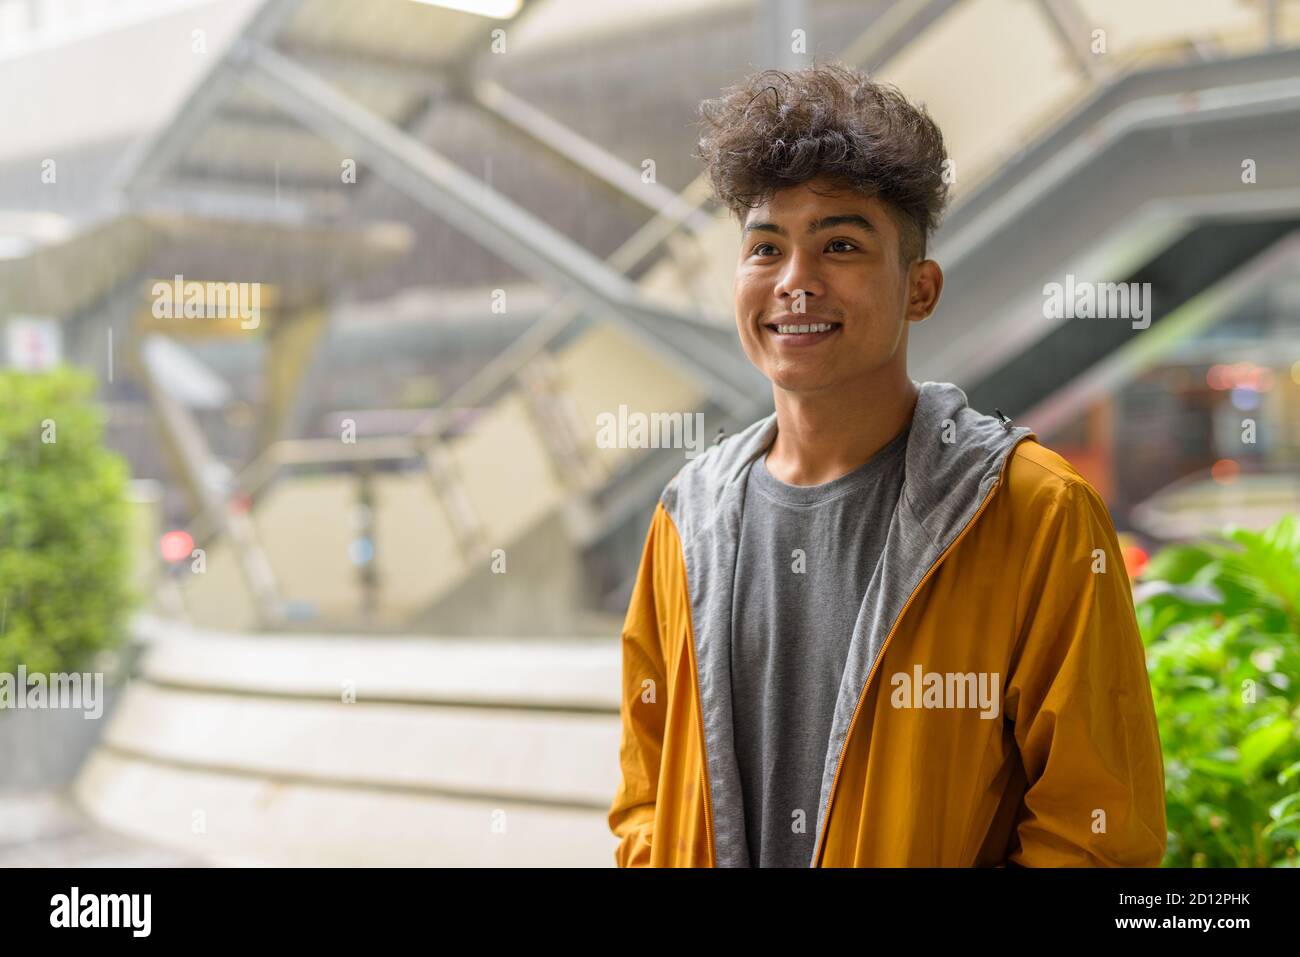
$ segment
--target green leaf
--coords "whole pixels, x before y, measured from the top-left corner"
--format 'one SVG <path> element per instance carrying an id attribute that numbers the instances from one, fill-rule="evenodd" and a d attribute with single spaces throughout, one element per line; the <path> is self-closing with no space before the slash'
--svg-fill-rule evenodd
<path id="1" fill-rule="evenodd" d="M 1176 584 L 1188 583 L 1202 567 L 1214 558 L 1206 548 L 1197 546 L 1179 546 L 1163 549 L 1150 559 L 1141 577 L 1142 581 L 1160 580 Z"/>
<path id="2" fill-rule="evenodd" d="M 13 673 L 20 663 L 31 673 L 77 670 L 99 650 L 114 646 L 125 637 L 125 621 L 131 605 L 126 464 L 104 445 L 104 415 L 94 401 L 95 377 L 67 366 L 37 375 L 0 370 L 0 495 L 0 588 L 6 604 L 4 629 L 0 633 L 0 672 Z M 54 442 L 42 442 L 42 424 L 47 418 L 56 425 Z"/>
<path id="3" fill-rule="evenodd" d="M 1251 776 L 1283 745 L 1292 738 L 1295 729 L 1291 721 L 1284 719 L 1278 719 L 1249 734 L 1239 745 L 1240 763 L 1244 775 Z"/>
<path id="4" fill-rule="evenodd" d="M 1245 778 L 1241 768 L 1235 762 L 1206 757 L 1194 757 L 1187 763 L 1190 767 L 1207 775 L 1224 780 L 1243 783 Z"/>
<path id="5" fill-rule="evenodd" d="M 1288 812 L 1290 808 L 1300 805 L 1300 792 L 1296 792 L 1271 805 L 1268 810 L 1269 817 L 1274 820 L 1279 820 Z"/>

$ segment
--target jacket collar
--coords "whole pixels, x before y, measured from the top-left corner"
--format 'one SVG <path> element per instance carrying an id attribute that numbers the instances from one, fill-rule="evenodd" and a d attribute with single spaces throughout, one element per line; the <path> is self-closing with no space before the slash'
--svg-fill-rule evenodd
<path id="1" fill-rule="evenodd" d="M 970 408 L 965 393 L 952 383 L 912 380 L 918 392 L 905 458 L 905 494 L 936 537 L 943 531 L 944 518 L 958 501 L 987 488 L 997 479 L 1005 453 L 1021 439 L 1034 433 L 1027 427 L 1016 427 Z M 687 466 L 698 471 L 699 483 L 709 505 L 715 507 L 741 488 L 750 463 L 769 449 L 777 434 L 777 415 L 774 411 L 734 435 L 725 438 Z"/>

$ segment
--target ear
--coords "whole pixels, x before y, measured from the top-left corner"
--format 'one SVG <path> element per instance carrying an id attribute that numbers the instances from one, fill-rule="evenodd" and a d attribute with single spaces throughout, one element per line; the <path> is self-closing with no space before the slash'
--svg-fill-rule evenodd
<path id="1" fill-rule="evenodd" d="M 905 317 L 908 321 L 920 322 L 929 317 L 937 306 L 942 291 L 944 278 L 942 271 L 937 262 L 928 259 L 915 262 L 909 267 L 907 283 L 907 299 Z"/>

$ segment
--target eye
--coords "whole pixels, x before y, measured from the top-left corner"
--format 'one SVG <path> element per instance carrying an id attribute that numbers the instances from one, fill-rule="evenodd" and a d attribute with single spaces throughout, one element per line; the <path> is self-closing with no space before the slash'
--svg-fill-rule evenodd
<path id="1" fill-rule="evenodd" d="M 765 256 L 774 254 L 771 252 L 763 252 L 762 250 L 766 248 L 775 251 L 777 248 L 770 243 L 763 242 L 756 245 L 751 251 L 751 255 Z"/>
<path id="2" fill-rule="evenodd" d="M 847 249 L 832 249 L 833 252 L 845 252 L 855 250 L 858 248 L 856 244 L 848 240 L 842 239 L 834 239 L 828 245 L 828 249 L 829 249 L 837 244 L 841 244 L 850 248 Z"/>

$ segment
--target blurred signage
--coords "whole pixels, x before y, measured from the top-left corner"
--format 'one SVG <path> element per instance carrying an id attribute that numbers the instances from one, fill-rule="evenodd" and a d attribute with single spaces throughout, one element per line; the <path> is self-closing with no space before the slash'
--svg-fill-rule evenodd
<path id="1" fill-rule="evenodd" d="M 6 329 L 6 353 L 9 366 L 24 372 L 39 372 L 48 370 L 60 363 L 62 356 L 61 328 L 57 320 L 45 317 L 17 316 L 9 320 Z"/>
<path id="2" fill-rule="evenodd" d="M 196 280 L 180 275 L 164 279 L 152 279 L 144 281 L 140 306 L 133 314 L 134 332 L 141 337 L 155 333 L 178 337 L 244 337 L 261 334 L 263 321 L 272 319 L 282 299 L 279 287 L 273 283 Z"/>

